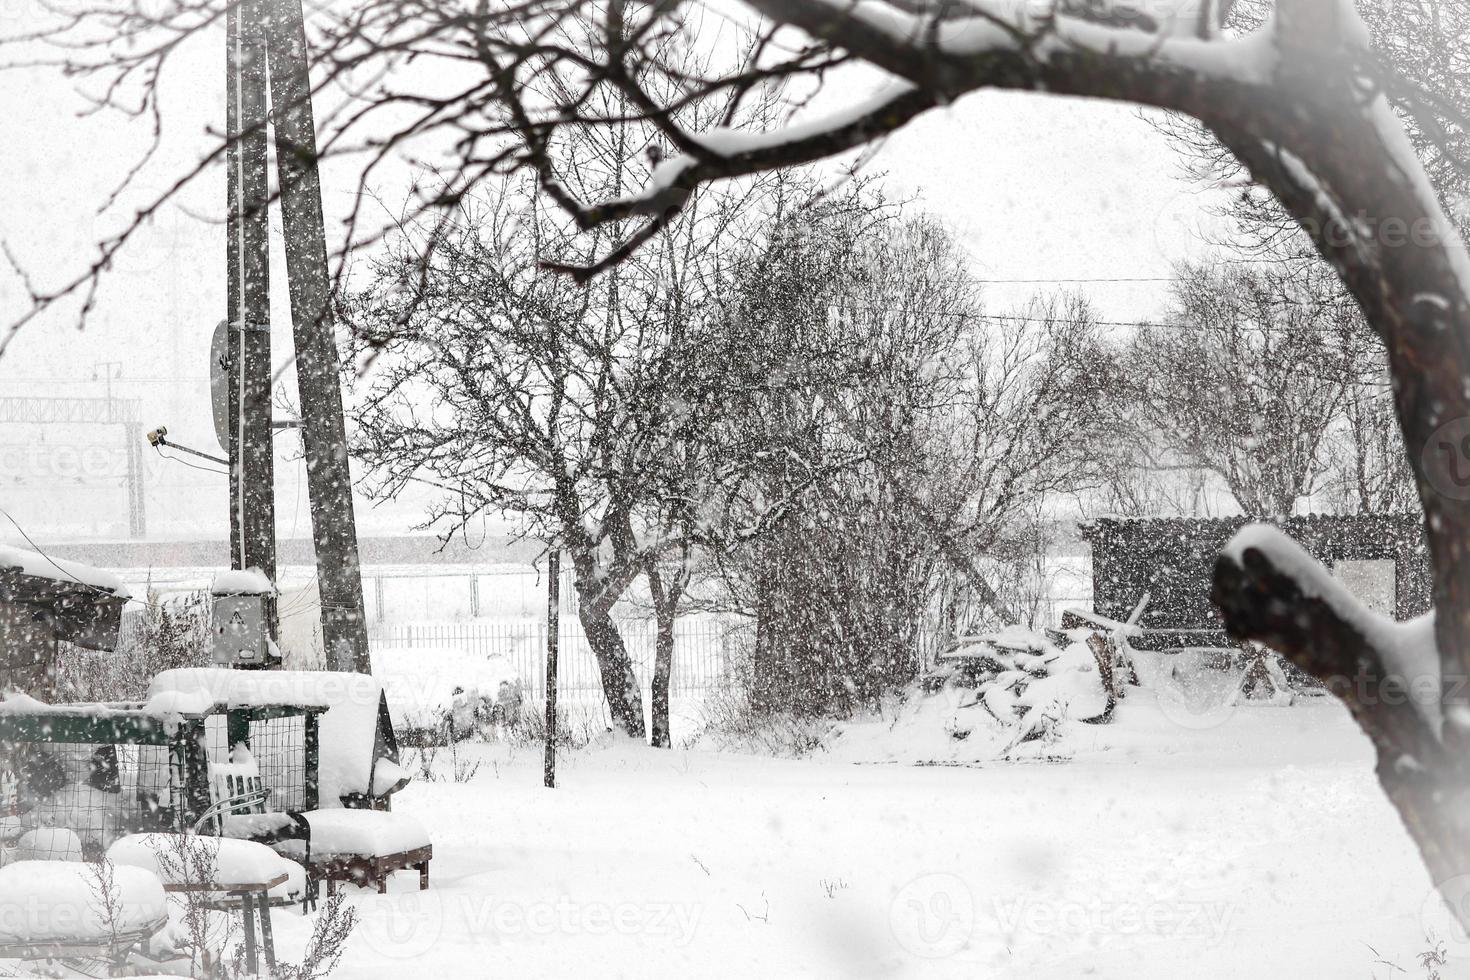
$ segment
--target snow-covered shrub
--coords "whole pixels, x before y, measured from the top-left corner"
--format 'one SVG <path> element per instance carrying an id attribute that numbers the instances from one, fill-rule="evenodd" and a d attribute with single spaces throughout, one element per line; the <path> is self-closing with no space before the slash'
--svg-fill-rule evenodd
<path id="1" fill-rule="evenodd" d="M 118 701 L 145 699 L 151 679 L 163 670 L 211 665 L 210 597 L 206 591 L 194 591 L 165 597 L 150 589 L 144 609 L 126 622 L 115 652 L 85 650 L 67 643 L 60 644 L 58 690 L 62 701 Z"/>
<path id="2" fill-rule="evenodd" d="M 724 687 L 710 694 L 702 704 L 703 723 L 697 734 L 687 743 L 691 746 L 706 744 L 720 751 L 746 752 L 785 758 L 802 758 L 825 750 L 836 731 L 835 722 L 786 711 L 772 710 L 756 706 L 740 687 Z"/>
<path id="3" fill-rule="evenodd" d="M 558 704 L 556 743 L 559 747 L 574 749 L 584 748 L 605 731 L 607 726 L 600 713 L 589 712 L 584 705 L 563 703 Z M 515 745 L 544 745 L 546 738 L 546 706 L 544 702 L 523 701 L 508 717 L 501 734 L 502 740 Z"/>
<path id="4" fill-rule="evenodd" d="M 480 655 L 456 649 L 425 648 L 375 649 L 372 655 L 375 677 L 383 684 L 395 729 L 407 744 L 441 744 L 467 738 L 492 738 L 506 735 L 521 721 L 524 698 L 523 685 L 506 658 Z"/>

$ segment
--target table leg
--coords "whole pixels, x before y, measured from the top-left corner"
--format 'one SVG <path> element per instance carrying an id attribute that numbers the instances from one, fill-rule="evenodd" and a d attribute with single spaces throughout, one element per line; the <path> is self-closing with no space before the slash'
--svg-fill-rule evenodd
<path id="1" fill-rule="evenodd" d="M 266 970 L 271 976 L 275 976 L 275 956 L 271 917 L 271 907 L 268 892 L 262 892 L 258 901 L 260 920 L 260 929 Z"/>
<path id="2" fill-rule="evenodd" d="M 244 933 L 244 941 L 247 973 L 253 976 L 258 975 L 255 933 L 254 900 L 251 893 L 247 892 L 241 894 L 241 905 Z"/>

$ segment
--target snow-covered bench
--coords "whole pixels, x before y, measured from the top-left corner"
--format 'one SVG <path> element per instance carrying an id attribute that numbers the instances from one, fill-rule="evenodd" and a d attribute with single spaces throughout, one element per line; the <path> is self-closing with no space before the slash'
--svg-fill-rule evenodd
<path id="1" fill-rule="evenodd" d="M 27 960 L 102 960 L 121 966 L 132 950 L 145 943 L 168 923 L 167 906 L 163 884 L 156 874 L 137 867 L 114 867 L 108 879 L 97 865 L 60 861 L 15 861 L 0 868 L 0 910 L 0 957 Z"/>
<path id="2" fill-rule="evenodd" d="M 420 890 L 428 887 L 432 845 L 426 830 L 418 821 L 405 815 L 384 811 L 342 808 L 313 811 L 301 814 L 310 827 L 310 850 L 308 856 L 301 841 L 285 841 L 277 846 L 285 855 L 304 862 L 311 879 L 328 881 L 329 894 L 334 892 L 336 881 L 349 881 L 360 886 L 375 885 L 379 892 L 386 892 L 387 877 L 395 871 L 412 869 L 419 872 Z"/>

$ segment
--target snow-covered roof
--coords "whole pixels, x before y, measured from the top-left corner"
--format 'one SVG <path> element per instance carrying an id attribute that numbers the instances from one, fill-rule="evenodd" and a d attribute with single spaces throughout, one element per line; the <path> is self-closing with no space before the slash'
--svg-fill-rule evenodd
<path id="1" fill-rule="evenodd" d="M 0 569 L 15 570 L 26 576 L 62 583 L 68 583 L 92 588 L 116 598 L 130 598 L 130 593 L 120 578 L 113 573 L 75 562 L 57 559 L 35 552 L 0 544 Z"/>
<path id="2" fill-rule="evenodd" d="M 325 710 L 358 701 L 368 702 L 376 709 L 381 686 L 371 677 L 355 673 L 270 670 L 242 670 L 223 668 L 182 668 L 164 671 L 155 676 L 149 687 L 150 697 L 165 693 L 206 696 L 214 703 L 227 707 L 251 707 L 290 704 Z"/>

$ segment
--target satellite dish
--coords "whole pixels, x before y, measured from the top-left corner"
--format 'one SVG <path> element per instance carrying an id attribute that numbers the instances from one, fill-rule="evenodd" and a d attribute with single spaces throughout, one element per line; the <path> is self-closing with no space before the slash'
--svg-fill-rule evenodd
<path id="1" fill-rule="evenodd" d="M 228 320 L 221 320 L 214 330 L 210 353 L 210 382 L 213 419 L 215 432 L 222 450 L 228 455 L 230 442 L 230 413 L 229 409 L 230 365 Z"/>

